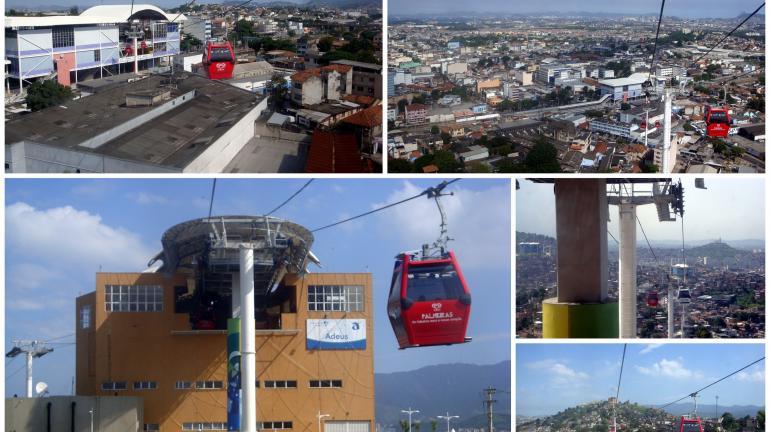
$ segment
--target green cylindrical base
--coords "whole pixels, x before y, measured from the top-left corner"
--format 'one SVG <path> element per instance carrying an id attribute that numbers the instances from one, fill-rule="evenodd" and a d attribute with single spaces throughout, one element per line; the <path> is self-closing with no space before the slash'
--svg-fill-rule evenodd
<path id="1" fill-rule="evenodd" d="M 619 324 L 618 303 L 597 303 L 589 304 L 567 303 L 558 303 L 556 297 L 543 301 L 543 338 L 619 338 Z"/>

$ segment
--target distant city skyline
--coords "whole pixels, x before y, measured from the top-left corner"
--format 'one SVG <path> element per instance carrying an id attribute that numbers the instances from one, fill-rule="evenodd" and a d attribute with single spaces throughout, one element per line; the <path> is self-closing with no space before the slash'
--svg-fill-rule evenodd
<path id="1" fill-rule="evenodd" d="M 593 13 L 646 14 L 658 14 L 660 9 L 660 0 L 649 0 L 638 2 L 619 2 L 611 0 L 591 0 L 587 1 L 565 0 L 554 0 L 547 2 L 513 2 L 501 0 L 490 0 L 481 4 L 477 3 L 471 4 L 463 0 L 425 0 L 418 2 L 406 0 L 390 0 L 389 5 L 389 15 L 393 16 L 413 14 L 423 14 L 438 13 L 445 16 L 452 13 L 461 12 L 528 14 L 578 12 Z M 762 3 L 755 0 L 736 0 L 728 2 L 713 0 L 681 0 L 667 3 L 664 10 L 664 16 L 673 16 L 693 18 L 732 18 L 744 13 L 750 13 Z"/>
<path id="2" fill-rule="evenodd" d="M 765 230 L 764 181 L 760 178 L 718 178 L 710 177 L 705 180 L 707 189 L 695 189 L 693 177 L 674 177 L 674 182 L 681 180 L 684 187 L 684 233 L 686 242 L 721 240 L 765 240 Z M 528 180 L 519 179 L 520 188 L 516 194 L 516 231 L 540 234 L 555 237 L 555 204 L 552 183 L 534 183 Z M 655 206 L 651 205 L 637 206 L 637 214 L 646 233 L 651 242 L 681 240 L 681 225 L 679 219 L 675 222 L 659 222 Z M 618 206 L 610 206 L 608 228 L 610 233 L 618 239 Z M 644 238 L 641 230 L 637 225 L 637 242 L 640 247 L 644 245 Z"/>
<path id="3" fill-rule="evenodd" d="M 5 2 L 5 10 L 12 9 L 37 8 L 43 6 L 53 6 L 59 8 L 69 8 L 73 6 L 78 6 L 82 11 L 91 6 L 102 5 L 114 5 L 131 4 L 131 1 L 121 0 L 79 0 L 75 1 L 69 0 L 33 0 L 27 1 L 14 0 Z M 180 6 L 189 2 L 189 0 L 152 0 L 140 2 L 143 4 L 149 4 L 166 9 Z M 222 1 L 203 0 L 194 2 L 196 5 L 215 4 L 222 4 L 226 2 Z M 280 1 L 265 0 L 257 0 L 250 3 L 253 6 L 258 6 L 263 4 L 278 3 Z M 309 2 L 309 0 L 280 0 L 281 3 L 287 3 L 304 4 Z M 237 3 L 230 0 L 225 0 L 229 3 Z"/>

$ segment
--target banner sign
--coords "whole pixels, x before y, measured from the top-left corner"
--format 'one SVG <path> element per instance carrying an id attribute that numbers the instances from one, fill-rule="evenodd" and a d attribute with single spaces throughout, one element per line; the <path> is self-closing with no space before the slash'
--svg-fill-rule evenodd
<path id="1" fill-rule="evenodd" d="M 307 332 L 306 345 L 307 349 L 326 349 L 330 350 L 339 349 L 343 350 L 366 349 L 366 319 L 307 319 Z"/>
<path id="2" fill-rule="evenodd" d="M 240 332 L 241 322 L 240 318 L 228 319 L 227 328 L 227 351 L 228 355 L 227 359 L 227 415 L 228 431 L 240 431 L 241 427 L 241 370 L 240 363 L 241 359 L 240 348 Z M 252 385 L 257 385 L 253 382 Z"/>

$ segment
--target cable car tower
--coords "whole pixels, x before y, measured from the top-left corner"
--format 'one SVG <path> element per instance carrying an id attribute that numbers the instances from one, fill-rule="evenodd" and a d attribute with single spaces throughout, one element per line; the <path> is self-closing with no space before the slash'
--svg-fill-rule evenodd
<path id="1" fill-rule="evenodd" d="M 621 324 L 620 328 L 621 338 L 637 338 L 637 291 L 636 226 L 638 218 L 636 214 L 636 206 L 652 204 L 656 206 L 659 222 L 670 222 L 676 220 L 675 216 L 683 206 L 683 189 L 680 183 L 674 185 L 671 179 L 630 179 L 623 182 L 610 184 L 607 191 L 607 200 L 609 205 L 617 205 L 619 209 L 619 229 L 620 233 L 619 244 L 619 287 Z M 651 189 L 644 186 L 652 183 Z"/>

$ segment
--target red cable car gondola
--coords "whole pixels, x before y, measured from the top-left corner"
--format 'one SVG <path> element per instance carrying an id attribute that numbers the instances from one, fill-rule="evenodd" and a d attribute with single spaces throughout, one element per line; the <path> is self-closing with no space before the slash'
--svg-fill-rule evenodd
<path id="1" fill-rule="evenodd" d="M 661 123 L 658 121 L 655 122 L 655 127 L 658 128 L 662 127 L 661 126 Z"/>
<path id="2" fill-rule="evenodd" d="M 727 108 L 713 108 L 709 106 L 706 106 L 706 112 L 705 117 L 707 128 L 707 135 L 710 137 L 715 137 L 724 138 L 728 136 L 730 127 L 731 120 Z"/>
<path id="3" fill-rule="evenodd" d="M 403 253 L 398 256 L 395 264 L 388 305 L 388 315 L 397 338 L 400 349 L 420 346 L 447 345 L 467 342 L 466 333 L 471 307 L 471 296 L 454 253 L 450 250 L 445 256 L 425 259 L 414 259 L 416 254 Z"/>
<path id="4" fill-rule="evenodd" d="M 424 244 L 420 251 L 400 254 L 396 257 L 387 308 L 388 316 L 401 349 L 415 347 L 458 344 L 471 341 L 466 334 L 471 308 L 471 294 L 454 253 L 445 247 L 449 239 L 446 227 L 446 217 L 440 202 L 441 192 L 448 183 L 443 181 L 438 187 L 427 189 L 427 197 L 435 199 L 441 218 L 441 232 L 438 240 L 431 245 Z"/>
<path id="5" fill-rule="evenodd" d="M 702 423 L 700 417 L 697 416 L 693 418 L 689 418 L 688 416 L 682 416 L 681 418 L 679 432 L 703 432 L 703 428 Z"/>
<path id="6" fill-rule="evenodd" d="M 647 305 L 650 307 L 657 307 L 659 302 L 658 291 L 654 290 L 651 291 L 647 293 Z"/>
<path id="7" fill-rule="evenodd" d="M 646 130 L 647 126 L 647 123 L 643 121 L 643 122 L 640 123 L 640 128 Z"/>
<path id="8" fill-rule="evenodd" d="M 209 78 L 214 80 L 229 79 L 232 77 L 235 63 L 235 54 L 229 41 L 219 43 L 209 42 L 207 45 L 204 61 Z"/>

